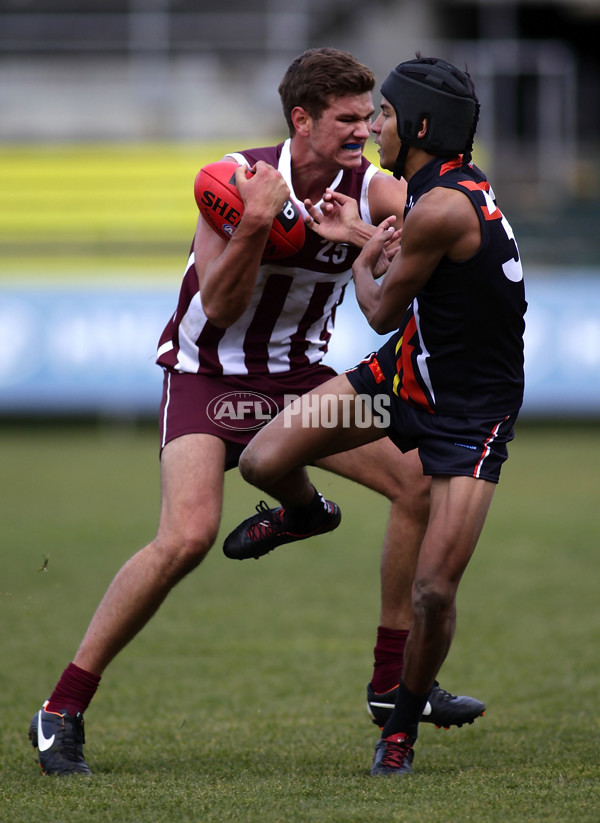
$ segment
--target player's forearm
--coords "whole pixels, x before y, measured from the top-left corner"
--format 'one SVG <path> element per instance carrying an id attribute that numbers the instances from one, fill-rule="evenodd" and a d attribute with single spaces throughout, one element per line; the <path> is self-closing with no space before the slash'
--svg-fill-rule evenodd
<path id="1" fill-rule="evenodd" d="M 414 289 L 405 286 L 394 278 L 388 275 L 381 285 L 374 279 L 373 272 L 369 265 L 360 258 L 353 264 L 353 274 L 357 301 L 370 326 L 379 334 L 386 334 L 395 330 L 399 325 L 414 295 Z"/>
<path id="2" fill-rule="evenodd" d="M 360 308 L 370 325 L 377 333 L 384 333 L 387 329 L 380 330 L 378 327 L 378 314 L 380 309 L 381 293 L 381 288 L 374 278 L 373 273 L 369 267 L 363 264 L 358 260 L 353 266 L 353 273 L 356 298 Z"/>
<path id="3" fill-rule="evenodd" d="M 376 231 L 376 227 L 361 220 L 359 220 L 350 227 L 348 240 L 346 242 L 359 248 L 363 247 L 373 235 Z"/>
<path id="4" fill-rule="evenodd" d="M 258 270 L 269 234 L 270 226 L 259 220 L 252 219 L 251 215 L 244 215 L 235 233 L 220 256 L 206 266 L 202 280 L 201 287 L 202 305 L 207 318 L 218 328 L 227 328 L 238 320 L 246 310 L 249 304 L 255 287 Z"/>

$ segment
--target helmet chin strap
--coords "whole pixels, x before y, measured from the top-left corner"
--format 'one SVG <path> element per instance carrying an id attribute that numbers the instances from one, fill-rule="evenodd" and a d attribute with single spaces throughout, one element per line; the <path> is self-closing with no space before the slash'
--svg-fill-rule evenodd
<path id="1" fill-rule="evenodd" d="M 409 146 L 403 141 L 392 171 L 394 178 L 399 179 L 403 176 L 404 168 L 408 152 Z"/>

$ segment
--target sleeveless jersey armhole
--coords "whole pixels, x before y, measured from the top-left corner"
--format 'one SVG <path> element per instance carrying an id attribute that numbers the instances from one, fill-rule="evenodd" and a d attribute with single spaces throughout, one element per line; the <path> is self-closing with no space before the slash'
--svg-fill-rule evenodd
<path id="1" fill-rule="evenodd" d="M 373 222 L 369 205 L 369 195 L 368 193 L 370 182 L 378 171 L 378 169 L 372 164 L 370 164 L 365 172 L 363 180 L 359 205 L 360 215 L 363 220 L 370 225 L 373 225 Z"/>

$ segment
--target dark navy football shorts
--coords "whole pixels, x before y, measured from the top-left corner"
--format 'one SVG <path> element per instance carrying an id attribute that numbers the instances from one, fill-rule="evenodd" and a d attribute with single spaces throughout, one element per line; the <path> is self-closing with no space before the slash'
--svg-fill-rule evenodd
<path id="1" fill-rule="evenodd" d="M 388 396 L 388 401 L 385 405 L 390 415 L 390 425 L 386 432 L 391 441 L 404 453 L 417 447 L 425 475 L 469 476 L 497 483 L 502 465 L 508 458 L 507 444 L 513 439 L 516 413 L 497 417 L 456 417 L 434 413 L 402 399 L 394 394 L 378 363 L 377 354 L 373 354 L 355 368 L 345 373 L 352 386 L 358 393 L 372 397 L 383 394 Z"/>
<path id="2" fill-rule="evenodd" d="M 334 370 L 320 363 L 274 375 L 230 376 L 182 373 L 164 369 L 163 390 L 159 418 L 160 450 L 170 441 L 185 434 L 210 434 L 223 440 L 226 444 L 226 469 L 235 467 L 243 450 L 257 432 L 292 399 L 316 388 L 337 374 Z"/>

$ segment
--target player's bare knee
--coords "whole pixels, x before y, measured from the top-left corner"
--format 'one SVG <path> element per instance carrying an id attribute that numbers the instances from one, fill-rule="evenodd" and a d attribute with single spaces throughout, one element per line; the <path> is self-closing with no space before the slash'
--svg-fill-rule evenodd
<path id="1" fill-rule="evenodd" d="M 203 539 L 189 539 L 180 544 L 175 560 L 176 566 L 176 574 L 182 577 L 192 571 L 203 561 L 214 542 Z"/>
<path id="2" fill-rule="evenodd" d="M 440 581 L 432 581 L 416 580 L 413 586 L 412 601 L 413 614 L 425 625 L 430 625 L 438 623 L 445 618 L 454 607 L 455 594 L 453 589 Z"/>
<path id="3" fill-rule="evenodd" d="M 409 508 L 414 517 L 426 522 L 429 516 L 430 498 L 431 478 L 421 474 L 410 477 L 410 482 L 404 481 L 401 485 L 398 498 L 402 505 Z"/>
<path id="4" fill-rule="evenodd" d="M 415 460 L 412 464 L 405 460 L 400 466 L 395 466 L 393 471 L 389 472 L 386 478 L 386 495 L 392 503 L 408 508 L 416 514 L 422 514 L 426 517 L 429 511 L 429 506 L 431 483 L 431 477 L 424 475 L 419 461 Z"/>
<path id="5" fill-rule="evenodd" d="M 165 576 L 180 579 L 197 567 L 204 559 L 214 544 L 219 527 L 211 528 L 206 524 L 201 528 L 178 529 L 175 533 L 159 533 L 156 543 L 165 559 Z"/>
<path id="6" fill-rule="evenodd" d="M 184 564 L 188 564 L 192 568 L 200 564 L 213 546 L 216 539 L 216 534 L 210 534 L 204 533 L 201 535 L 190 535 L 184 542 L 181 547 L 181 554 Z"/>
<path id="7" fill-rule="evenodd" d="M 239 470 L 244 480 L 252 485 L 262 488 L 270 483 L 271 477 L 270 467 L 268 456 L 265 452 L 261 451 L 259 458 L 257 449 L 253 448 L 253 444 L 250 444 L 244 451 L 241 456 L 239 462 Z"/>
<path id="8" fill-rule="evenodd" d="M 244 480 L 249 483 L 254 485 L 254 481 L 257 473 L 258 463 L 253 452 L 251 445 L 250 444 L 242 453 L 239 459 L 238 468 Z"/>

